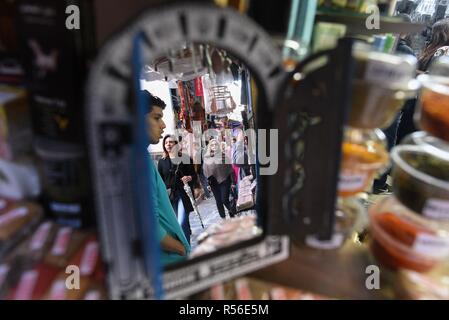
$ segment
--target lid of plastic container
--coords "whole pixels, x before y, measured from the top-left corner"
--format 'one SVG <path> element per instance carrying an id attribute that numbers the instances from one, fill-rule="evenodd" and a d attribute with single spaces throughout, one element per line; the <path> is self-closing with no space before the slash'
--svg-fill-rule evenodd
<path id="1" fill-rule="evenodd" d="M 428 74 L 434 76 L 436 76 L 449 77 L 449 57 L 447 56 L 441 56 L 434 60 L 431 65 L 430 65 Z"/>
<path id="2" fill-rule="evenodd" d="M 391 157 L 393 161 L 394 165 L 398 166 L 416 179 L 418 179 L 424 182 L 438 187 L 449 191 L 449 181 L 443 180 L 419 170 L 419 169 L 409 163 L 404 159 L 402 154 L 405 153 L 417 155 L 421 155 L 436 159 L 437 159 L 443 163 L 445 167 L 449 166 L 449 158 L 445 157 L 444 153 L 439 152 L 436 148 L 432 148 L 428 146 L 424 145 L 401 145 L 394 147 L 391 151 Z"/>
<path id="3" fill-rule="evenodd" d="M 408 87 L 408 82 L 415 77 L 417 59 L 411 55 L 391 54 L 376 51 L 368 50 L 367 47 L 359 44 L 354 44 L 353 55 L 357 62 L 356 67 L 356 78 L 365 80 L 369 82 L 379 83 L 383 86 L 387 85 L 390 87 Z M 366 61 L 365 65 L 360 62 Z"/>
<path id="4" fill-rule="evenodd" d="M 424 131 L 419 131 L 411 134 L 405 137 L 401 144 L 402 145 L 414 145 L 421 146 L 427 150 L 430 153 L 434 154 L 439 157 L 445 159 L 449 159 L 449 143 L 429 134 Z"/>

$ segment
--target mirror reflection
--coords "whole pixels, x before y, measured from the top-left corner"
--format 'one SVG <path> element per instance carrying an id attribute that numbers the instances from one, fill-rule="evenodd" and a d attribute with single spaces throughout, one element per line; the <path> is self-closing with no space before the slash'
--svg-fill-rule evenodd
<path id="1" fill-rule="evenodd" d="M 240 61 L 224 50 L 205 44 L 186 44 L 152 61 L 146 62 L 141 74 L 141 87 L 150 102 L 146 117 L 147 131 L 150 143 L 148 150 L 157 170 L 154 188 L 156 196 L 157 237 L 160 242 L 163 265 L 181 262 L 260 235 L 262 231 L 256 225 L 255 197 L 257 188 L 256 167 L 255 103 L 257 99 L 257 90 L 248 68 Z"/>

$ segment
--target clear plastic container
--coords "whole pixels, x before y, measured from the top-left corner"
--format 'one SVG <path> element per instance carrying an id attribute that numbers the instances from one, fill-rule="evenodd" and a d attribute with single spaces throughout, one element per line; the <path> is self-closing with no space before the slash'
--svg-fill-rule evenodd
<path id="1" fill-rule="evenodd" d="M 355 60 L 355 74 L 353 82 L 351 111 L 348 124 L 353 127 L 367 129 L 384 128 L 389 126 L 406 100 L 415 97 L 421 84 L 415 78 L 416 60 L 413 56 L 407 55 L 396 55 L 373 51 L 369 51 L 360 46 L 356 46 L 353 53 Z"/>
<path id="2" fill-rule="evenodd" d="M 449 158 L 449 143 L 446 142 L 424 131 L 417 131 L 410 134 L 402 140 L 401 145 L 413 145 L 422 146 L 426 148 L 431 152 L 439 155 L 445 158 Z"/>
<path id="3" fill-rule="evenodd" d="M 339 195 L 343 197 L 352 196 L 371 187 L 373 180 L 377 174 L 381 172 L 387 167 L 389 158 L 386 146 L 386 138 L 382 131 L 378 129 L 370 130 L 365 130 L 346 127 L 344 135 L 344 140 L 342 148 L 342 159 L 338 187 Z"/>
<path id="4" fill-rule="evenodd" d="M 377 260 L 383 265 L 394 270 L 403 268 L 420 272 L 427 272 L 449 258 L 449 228 L 447 224 L 442 223 L 432 220 L 426 219 L 403 206 L 393 195 L 380 201 L 369 209 L 370 227 L 370 231 L 372 236 L 371 249 Z"/>
<path id="5" fill-rule="evenodd" d="M 415 119 L 419 127 L 434 136 L 449 142 L 449 74 L 445 76 L 426 74 L 418 76 L 418 80 L 422 83 L 422 88 L 419 101 L 419 106 L 416 110 Z"/>
<path id="6" fill-rule="evenodd" d="M 441 152 L 433 146 L 423 145 L 401 145 L 392 149 L 391 154 L 393 165 L 392 175 L 393 181 L 393 192 L 400 202 L 411 210 L 426 217 L 426 218 L 449 222 L 449 157 L 446 157 L 444 152 Z"/>

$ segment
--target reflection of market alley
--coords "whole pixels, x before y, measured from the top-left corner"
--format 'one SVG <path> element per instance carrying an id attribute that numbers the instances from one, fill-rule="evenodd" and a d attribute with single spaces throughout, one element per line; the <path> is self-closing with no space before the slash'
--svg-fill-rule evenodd
<path id="1" fill-rule="evenodd" d="M 205 200 L 201 201 L 198 205 L 201 216 L 205 229 L 214 224 L 222 220 L 219 215 L 218 210 L 216 206 L 215 200 L 212 196 L 212 198 Z M 197 245 L 197 238 L 203 231 L 200 221 L 197 215 L 193 211 L 190 215 L 190 222 L 192 234 L 191 239 L 191 243 L 192 251 Z M 240 216 L 250 214 L 255 214 L 255 210 L 248 210 L 242 212 L 238 214 Z M 227 218 L 229 219 L 229 215 L 227 209 L 225 209 Z"/>
<path id="2" fill-rule="evenodd" d="M 219 215 L 218 210 L 216 206 L 215 200 L 212 196 L 210 199 L 206 199 L 200 202 L 198 206 L 205 229 L 215 223 L 219 222 L 222 219 Z M 203 230 L 199 218 L 193 211 L 190 215 L 190 222 L 192 234 L 191 237 L 191 242 L 192 250 L 198 245 L 196 239 Z"/>

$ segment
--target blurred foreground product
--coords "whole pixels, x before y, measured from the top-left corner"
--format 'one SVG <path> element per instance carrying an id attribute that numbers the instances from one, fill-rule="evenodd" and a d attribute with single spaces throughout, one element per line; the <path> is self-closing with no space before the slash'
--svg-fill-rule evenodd
<path id="1" fill-rule="evenodd" d="M 38 300 L 42 298 L 49 287 L 51 283 L 58 273 L 58 268 L 41 263 L 34 268 L 26 271 L 22 274 L 18 283 L 16 287 L 11 290 L 8 297 L 9 300 Z"/>
<path id="2" fill-rule="evenodd" d="M 41 176 L 43 183 L 43 197 L 47 211 L 55 218 L 57 223 L 76 228 L 87 227 L 92 223 L 93 217 L 89 188 L 88 164 L 85 152 L 83 146 L 57 142 L 41 138 L 35 140 L 35 150 L 38 157 Z"/>
<path id="3" fill-rule="evenodd" d="M 382 200 L 369 209 L 370 221 L 370 229 L 373 239 L 371 246 L 372 251 L 381 264 L 394 270 L 401 268 L 412 270 L 419 272 L 427 272 L 444 262 L 449 258 L 449 224 L 425 218 L 403 206 L 395 197 L 391 196 Z"/>
<path id="4" fill-rule="evenodd" d="M 32 152 L 32 137 L 31 120 L 27 100 L 26 90 L 7 86 L 0 86 L 0 158 L 8 160 L 15 160 L 29 156 Z"/>
<path id="5" fill-rule="evenodd" d="M 388 153 L 386 149 L 386 137 L 380 129 L 370 130 L 355 129 L 347 127 L 344 134 L 344 140 L 342 148 L 342 160 L 338 187 L 339 195 L 343 197 L 353 196 L 371 187 L 373 180 L 377 174 L 384 170 L 388 164 Z"/>
<path id="6" fill-rule="evenodd" d="M 206 291 L 194 296 L 193 299 L 210 300 L 327 300 L 331 298 L 322 296 L 294 288 L 279 285 L 275 283 L 259 280 L 254 278 L 244 277 L 221 283 L 216 284 Z"/>
<path id="7" fill-rule="evenodd" d="M 22 200 L 37 197 L 40 193 L 41 188 L 38 173 L 33 164 L 27 163 L 15 163 L 0 159 L 0 197 L 15 200 Z"/>
<path id="8" fill-rule="evenodd" d="M 87 236 L 86 232 L 76 231 L 69 227 L 60 226 L 56 234 L 56 236 L 52 246 L 50 250 L 44 258 L 45 263 L 59 268 L 65 267 L 70 264 L 69 261 L 73 256 L 80 248 L 83 244 Z"/>
<path id="9" fill-rule="evenodd" d="M 332 49 L 336 47 L 339 39 L 345 35 L 346 31 L 346 26 L 342 24 L 322 22 L 317 22 L 314 27 L 313 48 L 313 52 L 317 52 L 323 50 Z"/>
<path id="10" fill-rule="evenodd" d="M 36 204 L 28 202 L 18 202 L 11 205 L 8 210 L 0 213 L 0 259 L 29 233 L 30 233 L 40 220 L 42 218 L 43 214 L 41 207 Z"/>
<path id="11" fill-rule="evenodd" d="M 17 17 L 15 8 L 16 8 L 18 0 L 6 0 L 0 1 L 0 81 L 1 84 L 18 85 L 23 83 L 24 75 L 24 71 L 21 63 L 18 42 L 18 33 L 16 21 Z"/>
<path id="12" fill-rule="evenodd" d="M 89 8 L 93 1 L 78 0 L 74 1 L 23 0 L 17 4 L 20 41 L 20 49 L 23 56 L 26 75 L 26 83 L 29 90 L 29 98 L 34 132 L 35 134 L 60 141 L 83 143 L 85 138 L 83 115 L 83 94 L 84 80 L 87 69 L 87 60 L 93 50 L 93 39 L 94 35 Z M 66 9 L 69 4 L 77 5 L 80 10 L 80 30 L 71 30 L 66 27 L 67 14 Z"/>
<path id="13" fill-rule="evenodd" d="M 449 300 L 449 280 L 447 267 L 427 274 L 418 273 L 414 271 L 403 270 L 399 272 L 395 288 L 396 297 L 399 299 L 416 300 Z"/>
<path id="14" fill-rule="evenodd" d="M 79 267 L 80 273 L 79 289 L 73 290 L 68 289 L 66 285 L 66 280 L 68 276 L 65 270 L 61 270 L 57 278 L 53 282 L 46 295 L 46 299 L 53 300 L 81 300 L 86 294 L 91 286 L 91 282 L 95 282 L 98 284 L 104 281 L 104 272 L 99 250 L 99 244 L 95 235 L 90 235 L 85 241 L 83 245 L 69 261 L 68 265 L 76 266 Z"/>

